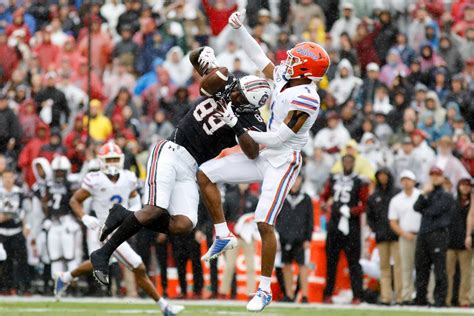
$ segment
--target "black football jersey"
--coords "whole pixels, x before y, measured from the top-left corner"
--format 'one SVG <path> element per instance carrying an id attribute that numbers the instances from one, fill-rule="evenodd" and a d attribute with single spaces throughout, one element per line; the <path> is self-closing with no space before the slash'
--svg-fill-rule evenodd
<path id="1" fill-rule="evenodd" d="M 198 165 L 216 157 L 223 149 L 232 147 L 237 144 L 237 138 L 233 130 L 222 121 L 212 115 L 216 106 L 214 99 L 210 98 L 200 98 L 193 105 L 191 109 L 179 122 L 175 130 L 169 140 L 186 148 L 190 154 L 194 157 Z M 235 113 L 244 128 L 250 130 L 265 131 L 266 127 L 265 123 L 258 111 L 245 113 Z"/>
<path id="2" fill-rule="evenodd" d="M 47 185 L 48 203 L 48 217 L 57 217 L 69 214 L 71 213 L 71 209 L 69 205 L 69 202 L 72 195 L 70 182 L 61 183 L 61 182 L 50 181 Z"/>
<path id="3" fill-rule="evenodd" d="M 359 202 L 359 191 L 364 184 L 361 178 L 354 174 L 347 176 L 340 174 L 335 174 L 330 177 L 331 187 L 331 195 L 333 199 L 331 218 L 331 222 L 337 224 L 341 216 L 339 210 L 343 205 L 347 205 L 350 208 L 357 206 Z M 359 222 L 359 220 L 357 217 L 351 216 L 350 221 Z"/>

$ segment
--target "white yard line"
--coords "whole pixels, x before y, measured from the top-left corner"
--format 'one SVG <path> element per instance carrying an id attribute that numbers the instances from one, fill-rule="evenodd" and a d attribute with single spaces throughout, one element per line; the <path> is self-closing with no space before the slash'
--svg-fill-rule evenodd
<path id="1" fill-rule="evenodd" d="M 443 315 L 460 313 L 467 314 L 474 314 L 474 309 L 456 308 L 441 308 L 415 307 L 395 306 L 389 307 L 365 304 L 358 305 L 328 304 L 306 304 L 278 303 L 271 303 L 271 307 L 276 309 L 281 308 L 291 309 L 292 308 L 318 310 L 356 310 L 379 311 L 381 312 L 388 311 L 398 312 L 403 311 L 439 314 Z M 148 305 L 153 304 L 152 300 L 133 298 L 102 298 L 86 297 L 84 298 L 65 298 L 60 301 L 67 303 L 80 303 L 101 304 Z M 232 307 L 238 306 L 243 307 L 247 304 L 242 301 L 208 300 L 185 300 L 171 301 L 175 303 L 190 306 L 207 306 L 211 307 L 215 306 Z M 55 303 L 55 299 L 51 297 L 34 296 L 30 297 L 0 296 L 0 305 L 3 302 L 39 303 L 44 302 Z M 15 311 L 25 311 L 35 313 L 52 311 L 77 312 L 91 311 L 84 309 L 30 308 L 25 307 L 18 309 L 14 308 Z M 106 310 L 107 313 L 157 313 L 153 310 L 139 310 L 132 309 L 128 310 Z M 240 312 L 226 311 L 213 311 L 212 314 L 225 315 L 236 315 Z M 7 307 L 0 307 L 0 311 L 9 311 Z M 267 316 L 272 316 L 266 313 Z"/>

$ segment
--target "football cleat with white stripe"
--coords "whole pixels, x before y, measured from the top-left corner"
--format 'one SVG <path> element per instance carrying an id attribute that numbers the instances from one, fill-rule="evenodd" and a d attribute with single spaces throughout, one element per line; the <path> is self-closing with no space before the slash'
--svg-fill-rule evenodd
<path id="1" fill-rule="evenodd" d="M 223 237 L 217 237 L 216 239 L 211 246 L 208 251 L 204 256 L 202 256 L 201 260 L 208 262 L 209 261 L 215 259 L 220 255 L 226 251 L 234 248 L 237 246 L 238 242 L 237 238 L 232 234 L 227 235 L 229 236 Z"/>

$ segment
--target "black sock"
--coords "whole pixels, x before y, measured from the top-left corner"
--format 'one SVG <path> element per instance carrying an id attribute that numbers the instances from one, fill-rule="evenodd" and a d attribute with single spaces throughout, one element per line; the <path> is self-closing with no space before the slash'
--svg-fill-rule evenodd
<path id="1" fill-rule="evenodd" d="M 130 213 L 116 231 L 104 245 L 101 249 L 104 252 L 110 257 L 114 251 L 124 242 L 130 238 L 143 228 L 143 226 L 136 218 L 134 213 Z"/>
<path id="2" fill-rule="evenodd" d="M 152 220 L 149 224 L 143 225 L 147 228 L 153 231 L 161 233 L 168 234 L 169 232 L 169 225 L 171 217 L 168 211 L 162 209 L 160 215 Z"/>

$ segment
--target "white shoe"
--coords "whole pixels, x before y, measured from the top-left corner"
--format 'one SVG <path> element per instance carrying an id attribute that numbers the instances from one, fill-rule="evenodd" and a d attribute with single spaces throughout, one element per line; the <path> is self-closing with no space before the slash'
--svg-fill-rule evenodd
<path id="1" fill-rule="evenodd" d="M 236 237 L 232 234 L 230 234 L 226 237 L 217 237 L 216 239 L 211 246 L 208 251 L 204 256 L 202 256 L 201 260 L 206 261 L 206 262 L 217 258 L 218 256 L 228 250 L 233 249 L 238 245 L 238 241 Z"/>
<path id="2" fill-rule="evenodd" d="M 272 300 L 272 296 L 271 293 L 266 292 L 259 288 L 257 292 L 253 298 L 251 299 L 247 305 L 247 311 L 252 312 L 259 312 L 263 311 L 264 308 L 269 305 Z"/>
<path id="3" fill-rule="evenodd" d="M 64 282 L 62 278 L 63 274 L 64 273 L 60 272 L 54 275 L 54 295 L 58 301 L 67 289 L 69 285 L 69 283 Z"/>
<path id="4" fill-rule="evenodd" d="M 184 306 L 178 305 L 174 305 L 168 304 L 168 305 L 162 312 L 164 316 L 172 316 L 177 315 L 183 311 L 184 310 Z"/>

